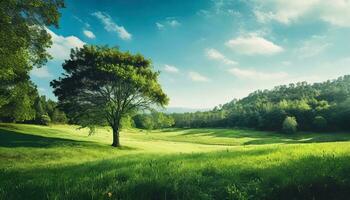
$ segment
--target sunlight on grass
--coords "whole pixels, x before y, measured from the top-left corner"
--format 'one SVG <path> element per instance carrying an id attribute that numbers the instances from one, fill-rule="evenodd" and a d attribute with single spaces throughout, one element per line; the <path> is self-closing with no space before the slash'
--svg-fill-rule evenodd
<path id="1" fill-rule="evenodd" d="M 66 125 L 43 126 L 14 124 L 0 124 L 0 160 L 0 199 L 75 199 L 103 199 L 108 197 L 126 199 L 213 199 L 287 199 L 291 197 L 307 198 L 336 196 L 340 199 L 349 194 L 350 138 L 347 134 L 335 133 L 331 134 L 303 133 L 292 135 L 283 135 L 274 133 L 244 130 L 214 129 L 173 129 L 153 131 L 142 131 L 134 129 L 123 131 L 121 135 L 122 148 L 111 148 L 111 132 L 106 128 L 100 128 L 95 135 L 88 136 L 88 130 Z"/>

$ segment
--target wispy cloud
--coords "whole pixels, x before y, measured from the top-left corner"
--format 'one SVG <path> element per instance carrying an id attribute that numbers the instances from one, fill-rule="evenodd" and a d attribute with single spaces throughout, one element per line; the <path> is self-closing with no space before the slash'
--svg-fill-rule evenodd
<path id="1" fill-rule="evenodd" d="M 174 19 L 170 20 L 168 20 L 167 23 L 172 27 L 176 27 L 181 25 L 182 24 L 178 21 Z"/>
<path id="2" fill-rule="evenodd" d="M 131 34 L 122 26 L 120 26 L 114 22 L 110 16 L 108 14 L 98 11 L 99 12 L 92 13 L 92 15 L 98 18 L 104 25 L 105 30 L 106 30 L 109 32 L 116 32 L 121 39 L 126 40 L 131 40 L 132 38 L 132 34 Z"/>
<path id="3" fill-rule="evenodd" d="M 301 45 L 296 51 L 297 56 L 301 58 L 307 58 L 315 56 L 320 54 L 326 50 L 330 45 L 331 47 L 331 43 L 326 41 L 326 37 L 324 36 L 313 35 L 309 40 L 304 41 Z"/>
<path id="4" fill-rule="evenodd" d="M 163 23 L 156 22 L 156 27 L 160 30 L 164 30 L 165 29 L 165 25 L 161 24 Z"/>
<path id="5" fill-rule="evenodd" d="M 193 81 L 200 82 L 207 82 L 211 80 L 205 76 L 200 74 L 200 73 L 194 71 L 190 71 L 188 74 L 190 79 Z"/>
<path id="6" fill-rule="evenodd" d="M 49 29 L 46 29 L 46 30 L 50 35 L 53 43 L 51 47 L 48 50 L 48 52 L 52 55 L 54 60 L 57 60 L 62 61 L 69 58 L 69 56 L 71 48 L 80 47 L 82 47 L 85 43 L 77 37 L 75 36 L 67 36 L 67 37 L 60 35 L 55 34 L 54 32 Z"/>
<path id="7" fill-rule="evenodd" d="M 228 72 L 239 78 L 243 79 L 258 80 L 263 80 L 261 81 L 270 80 L 282 80 L 288 77 L 288 73 L 284 72 L 268 72 L 270 73 L 264 72 L 260 72 L 252 69 L 248 69 L 232 68 L 233 69 L 229 69 Z"/>
<path id="8" fill-rule="evenodd" d="M 73 16 L 73 18 L 74 18 L 79 22 L 83 24 L 86 28 L 90 28 L 90 24 L 86 22 L 83 21 L 83 20 L 76 16 Z"/>
<path id="9" fill-rule="evenodd" d="M 270 1 L 262 0 L 258 0 L 256 3 L 255 15 L 258 21 L 264 23 L 268 22 L 272 20 L 285 24 L 290 24 L 297 21 L 306 16 L 309 18 L 316 18 L 337 26 L 341 26 L 350 27 L 350 1 L 344 0 L 335 0 L 331 1 L 319 0 L 295 0 L 291 1 L 269 0 Z"/>
<path id="10" fill-rule="evenodd" d="M 159 21 L 155 23 L 156 26 L 158 30 L 164 30 L 168 28 L 166 27 L 175 28 L 179 26 L 181 26 L 181 24 L 178 20 L 173 17 L 169 17 L 164 20 Z"/>
<path id="11" fill-rule="evenodd" d="M 279 53 L 283 51 L 283 48 L 264 38 L 259 36 L 254 33 L 252 33 L 247 35 L 238 37 L 230 40 L 226 42 L 226 45 L 236 52 L 241 54 L 252 55 L 260 54 L 261 55 L 271 55 Z"/>
<path id="12" fill-rule="evenodd" d="M 164 67 L 164 71 L 168 72 L 169 73 L 178 73 L 179 71 L 180 70 L 176 67 L 171 65 L 165 64 Z"/>
<path id="13" fill-rule="evenodd" d="M 215 49 L 211 48 L 207 49 L 206 50 L 206 55 L 209 59 L 213 60 L 217 60 L 223 62 L 224 64 L 231 65 L 235 65 L 238 63 L 230 59 L 226 58 L 227 57 L 222 54 L 222 53 Z"/>
<path id="14" fill-rule="evenodd" d="M 91 39 L 94 39 L 95 37 L 94 33 L 91 31 L 84 29 L 83 32 L 85 36 Z"/>

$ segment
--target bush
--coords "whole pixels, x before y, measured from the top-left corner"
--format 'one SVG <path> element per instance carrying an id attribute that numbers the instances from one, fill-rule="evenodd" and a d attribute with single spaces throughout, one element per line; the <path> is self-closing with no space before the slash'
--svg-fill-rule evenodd
<path id="1" fill-rule="evenodd" d="M 144 116 L 142 121 L 141 124 L 142 122 L 142 127 L 148 130 L 152 130 L 154 127 L 154 123 L 151 116 L 149 115 L 145 116 Z"/>
<path id="2" fill-rule="evenodd" d="M 298 124 L 295 118 L 296 117 L 286 117 L 282 125 L 283 129 L 282 127 L 283 132 L 288 133 L 293 133 L 297 132 L 297 128 Z"/>
<path id="3" fill-rule="evenodd" d="M 45 125 L 48 126 L 51 122 L 51 120 L 49 116 L 47 115 L 41 115 L 40 119 L 40 123 L 41 125 Z"/>
<path id="4" fill-rule="evenodd" d="M 64 124 L 68 122 L 68 120 L 64 112 L 57 110 L 59 109 L 54 109 L 54 110 L 51 115 L 48 116 L 51 118 L 51 122 L 56 123 L 60 123 Z"/>
<path id="5" fill-rule="evenodd" d="M 327 127 L 327 120 L 323 117 L 321 116 L 317 116 L 314 118 L 313 125 L 317 130 L 321 131 L 326 129 Z"/>
<path id="6" fill-rule="evenodd" d="M 134 121 L 131 116 L 127 115 L 128 116 L 123 117 L 121 121 L 121 128 L 131 128 L 135 127 L 135 125 Z"/>

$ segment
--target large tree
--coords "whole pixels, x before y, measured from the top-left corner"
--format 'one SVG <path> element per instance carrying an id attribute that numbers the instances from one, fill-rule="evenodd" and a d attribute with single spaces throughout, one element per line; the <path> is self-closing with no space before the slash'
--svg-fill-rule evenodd
<path id="1" fill-rule="evenodd" d="M 60 79 L 51 81 L 51 85 L 54 89 L 54 94 L 58 97 L 59 105 L 72 120 L 83 127 L 88 127 L 92 128 L 96 125 L 110 125 L 113 131 L 113 141 L 112 146 L 120 146 L 119 139 L 119 134 L 121 123 L 121 119 L 130 113 L 142 109 L 148 109 L 154 106 L 165 106 L 168 102 L 168 98 L 162 90 L 158 80 L 159 72 L 153 71 L 151 61 L 138 54 L 134 55 L 127 52 L 122 52 L 116 48 L 111 48 L 104 46 L 92 46 L 86 45 L 82 48 L 78 49 L 73 49 L 69 60 L 66 60 L 63 66 L 65 73 Z"/>
<path id="2" fill-rule="evenodd" d="M 14 109 L 22 108 L 21 112 L 26 114 L 19 116 L 10 116 L 16 120 L 28 119 L 33 117 L 31 110 L 34 102 L 32 96 L 32 92 L 37 89 L 30 81 L 29 72 L 34 67 L 39 67 L 46 63 L 50 56 L 46 50 L 51 44 L 51 38 L 45 28 L 52 25 L 57 27 L 60 15 L 59 9 L 65 6 L 62 0 L 1 0 L 0 3 L 0 83 L 0 113 L 7 115 L 6 110 L 12 105 L 19 104 L 18 99 L 23 99 L 26 101 L 20 105 L 22 106 L 12 107 Z"/>

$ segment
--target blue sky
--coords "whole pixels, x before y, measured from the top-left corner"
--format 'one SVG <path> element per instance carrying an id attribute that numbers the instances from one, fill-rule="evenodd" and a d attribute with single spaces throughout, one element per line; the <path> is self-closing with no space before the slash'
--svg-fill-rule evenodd
<path id="1" fill-rule="evenodd" d="M 152 60 L 155 69 L 161 71 L 160 82 L 170 98 L 170 107 L 209 108 L 225 103 L 235 98 L 241 98 L 258 89 L 272 88 L 277 85 L 302 81 L 317 82 L 336 78 L 341 75 L 350 74 L 350 0 L 293 0 L 198 0 L 194 1 L 182 0 L 111 0 L 97 1 L 69 0 L 62 12 L 59 29 L 47 27 L 53 39 L 53 46 L 48 50 L 54 57 L 44 68 L 34 69 L 31 73 L 32 80 L 38 85 L 40 93 L 55 99 L 48 82 L 62 74 L 62 62 L 69 57 L 70 48 L 79 47 L 85 44 L 106 44 L 110 46 L 118 46 L 121 50 L 139 53 Z"/>

